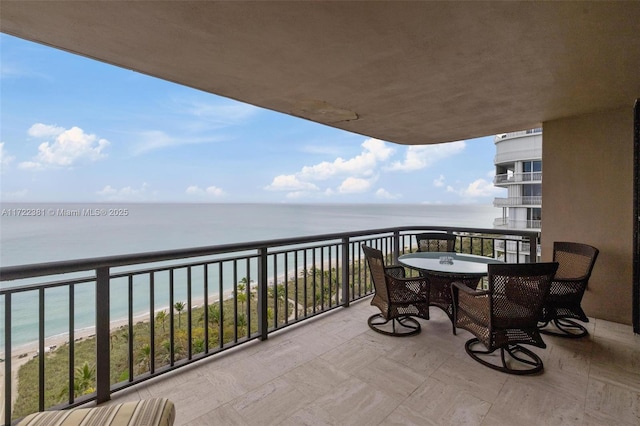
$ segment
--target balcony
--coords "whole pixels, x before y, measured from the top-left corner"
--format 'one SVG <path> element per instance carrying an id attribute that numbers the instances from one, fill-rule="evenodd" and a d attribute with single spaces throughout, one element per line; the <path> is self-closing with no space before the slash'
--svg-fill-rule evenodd
<path id="1" fill-rule="evenodd" d="M 542 182 L 542 172 L 524 172 L 522 173 L 518 173 L 500 174 L 495 176 L 493 183 L 496 185 L 504 185 L 517 184 L 525 182 L 527 183 L 538 182 Z"/>
<path id="2" fill-rule="evenodd" d="M 528 206 L 536 206 L 540 207 L 542 203 L 542 196 L 521 196 L 519 197 L 495 198 L 493 203 L 494 207 L 505 207 Z"/>
<path id="3" fill-rule="evenodd" d="M 533 349 L 544 359 L 545 371 L 541 376 L 524 377 L 510 376 L 486 368 L 472 361 L 465 353 L 464 342 L 472 336 L 462 329 L 452 336 L 449 320 L 440 309 L 432 309 L 430 321 L 422 321 L 422 334 L 406 338 L 386 337 L 371 331 L 367 325 L 367 317 L 376 312 L 367 299 L 274 334 L 265 342 L 255 342 L 112 395 L 112 403 L 159 396 L 170 398 L 177 405 L 176 425 L 259 425 L 278 424 L 289 425 L 312 424 L 339 425 L 414 424 L 519 424 L 523 425 L 554 424 L 580 425 L 587 424 L 636 424 L 640 414 L 640 366 L 636 355 L 640 347 L 640 337 L 632 335 L 631 327 L 595 319 L 588 323 L 590 337 L 575 342 L 545 336 L 546 350 Z"/>
<path id="4" fill-rule="evenodd" d="M 531 135 L 536 134 L 541 134 L 543 129 L 541 128 L 533 128 L 535 129 L 530 129 L 522 131 L 511 132 L 502 134 L 499 134 L 494 137 L 494 142 L 496 143 L 504 140 L 522 137 Z"/>
<path id="5" fill-rule="evenodd" d="M 35 371 L 36 410 L 118 402 L 161 395 L 172 399 L 177 405 L 177 424 L 347 424 L 480 422 L 513 423 L 511 405 L 523 403 L 527 410 L 518 410 L 519 421 L 547 419 L 551 424 L 563 419 L 624 422 L 638 415 L 640 409 L 620 410 L 609 401 L 632 401 L 640 395 L 640 376 L 635 352 L 640 342 L 628 327 L 597 320 L 590 322 L 591 337 L 574 343 L 546 338 L 549 348 L 538 351 L 545 361 L 546 373 L 538 377 L 514 378 L 484 368 L 467 358 L 463 343 L 471 336 L 462 330 L 454 337 L 447 317 L 436 308 L 419 336 L 397 339 L 372 333 L 365 321 L 376 310 L 368 304 L 373 291 L 359 246 L 364 242 L 384 250 L 390 263 L 397 255 L 415 250 L 415 233 L 433 229 L 458 234 L 456 251 L 494 256 L 499 245 L 516 243 L 536 254 L 538 232 L 443 228 L 403 227 L 86 260 L 2 268 L 0 278 L 19 286 L 0 290 L 4 309 L 3 340 L 6 354 L 4 361 L 4 424 L 16 419 L 14 403 L 19 392 L 16 368 L 26 360 L 12 349 L 20 336 L 17 312 L 28 310 L 24 295 L 31 295 L 36 302 L 29 315 L 37 331 L 37 352 L 25 352 Z M 75 356 L 80 345 L 92 344 L 96 367 L 95 378 L 80 392 L 76 392 Z M 53 392 L 50 388 L 52 358 L 67 357 L 70 368 Z M 94 336 L 82 336 L 77 314 L 88 305 L 95 310 Z M 57 314 L 66 318 L 65 341 L 54 350 L 52 343 L 61 332 L 48 329 Z M 117 371 L 114 346 L 121 344 L 126 357 L 123 372 Z M 115 312 L 118 298 L 124 303 L 123 322 Z M 180 299 L 188 301 L 179 309 L 162 310 L 164 302 L 173 308 Z M 61 388 L 70 390 L 57 405 L 50 403 L 51 394 L 59 402 Z M 87 285 L 93 298 L 80 297 Z M 161 331 L 167 325 L 168 341 Z"/>
<path id="6" fill-rule="evenodd" d="M 501 229 L 526 229 L 537 230 L 541 229 L 541 220 L 512 220 L 507 217 L 499 217 L 494 220 L 494 227 Z"/>

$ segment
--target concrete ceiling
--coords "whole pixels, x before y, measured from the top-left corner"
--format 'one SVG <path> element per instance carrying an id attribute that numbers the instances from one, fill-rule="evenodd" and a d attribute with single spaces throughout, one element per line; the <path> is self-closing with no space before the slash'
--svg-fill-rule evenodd
<path id="1" fill-rule="evenodd" d="M 0 8 L 0 31 L 208 92 L 379 139 L 404 144 L 422 144 L 452 141 L 535 127 L 542 122 L 602 110 L 632 106 L 635 98 L 640 97 L 640 2 L 384 2 L 308 1 L 288 2 L 174 1 L 2 1 Z"/>

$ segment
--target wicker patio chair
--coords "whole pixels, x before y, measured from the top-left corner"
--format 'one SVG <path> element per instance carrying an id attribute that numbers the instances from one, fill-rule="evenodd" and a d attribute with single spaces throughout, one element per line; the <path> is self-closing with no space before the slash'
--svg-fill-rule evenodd
<path id="1" fill-rule="evenodd" d="M 577 319 L 584 322 L 589 321 L 581 306 L 581 301 L 589 281 L 594 265 L 599 253 L 598 249 L 586 244 L 571 242 L 554 242 L 553 260 L 559 263 L 559 267 L 551 286 L 550 293 L 544 304 L 539 326 L 541 333 L 563 337 L 578 338 L 588 335 L 586 328 L 572 319 Z M 556 328 L 550 327 L 551 322 Z"/>
<path id="2" fill-rule="evenodd" d="M 452 322 L 453 334 L 456 334 L 455 326 L 453 326 L 453 304 L 451 296 L 451 286 L 452 278 L 450 274 L 437 274 L 430 272 L 421 271 L 420 274 L 428 280 L 430 285 L 430 305 L 437 307 L 443 310 Z M 416 235 L 419 252 L 455 252 L 456 235 L 442 232 L 430 232 Z M 476 289 L 481 278 L 469 279 L 458 278 L 457 281 L 464 282 L 469 288 Z"/>
<path id="3" fill-rule="evenodd" d="M 431 232 L 429 233 L 416 234 L 416 238 L 418 246 L 418 251 L 427 252 L 455 252 L 456 235 L 442 232 Z"/>
<path id="4" fill-rule="evenodd" d="M 455 326 L 466 330 L 476 336 L 465 343 L 465 350 L 473 359 L 490 368 L 510 374 L 532 374 L 543 370 L 543 363 L 539 356 L 520 345 L 524 344 L 547 348 L 539 333 L 537 323 L 544 300 L 548 294 L 552 279 L 558 267 L 556 262 L 549 263 L 517 264 L 492 264 L 488 266 L 488 290 L 482 291 L 472 290 L 462 283 L 452 283 L 452 291 L 455 304 L 454 314 Z M 500 350 L 500 358 L 493 354 L 496 350 Z M 485 350 L 477 347 L 482 345 Z"/>
<path id="5" fill-rule="evenodd" d="M 429 320 L 429 288 L 427 280 L 423 277 L 405 278 L 404 268 L 400 266 L 393 266 L 385 267 L 383 255 L 381 251 L 362 244 L 371 275 L 375 290 L 371 305 L 378 307 L 380 313 L 372 315 L 368 320 L 369 327 L 375 331 L 386 335 L 399 336 L 408 336 L 420 333 L 421 329 L 420 324 L 413 316 Z"/>

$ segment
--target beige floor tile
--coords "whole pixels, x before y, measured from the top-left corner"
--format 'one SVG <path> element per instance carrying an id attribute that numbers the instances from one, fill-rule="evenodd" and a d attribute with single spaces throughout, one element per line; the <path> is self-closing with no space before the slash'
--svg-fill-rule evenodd
<path id="1" fill-rule="evenodd" d="M 636 392 L 623 387 L 591 379 L 589 385 L 587 395 L 586 410 L 593 418 L 604 419 L 611 419 L 620 422 L 637 425 L 640 424 L 640 392 Z"/>
<path id="2" fill-rule="evenodd" d="M 405 398 L 412 394 L 425 380 L 427 376 L 393 360 L 382 356 L 370 363 L 364 368 L 359 369 L 352 374 L 370 386 L 374 386 L 385 392 L 392 394 L 401 398 Z"/>
<path id="3" fill-rule="evenodd" d="M 532 348 L 545 362 L 544 374 L 523 377 L 508 375 L 487 368 L 472 360 L 464 351 L 464 344 L 472 335 L 461 329 L 454 337 L 449 319 L 437 307 L 431 310 L 431 321 L 419 320 L 423 329 L 419 335 L 403 338 L 385 336 L 374 332 L 367 326 L 367 318 L 378 311 L 365 300 L 345 309 L 338 309 L 304 323 L 293 325 L 271 336 L 265 341 L 252 341 L 194 364 L 114 394 L 111 403 L 160 396 L 169 397 L 177 405 L 176 425 L 293 425 L 460 425 L 612 425 L 637 426 L 640 422 L 640 339 L 632 335 L 628 326 L 597 320 L 590 322 L 593 332 L 588 338 L 571 340 L 544 336 L 548 349 Z"/>
<path id="4" fill-rule="evenodd" d="M 640 393 L 640 344 L 628 343 L 623 341 L 600 338 L 594 339 L 594 347 L 589 377 L 605 382 L 625 387 L 630 390 Z"/>
<path id="5" fill-rule="evenodd" d="M 616 323 L 600 319 L 594 321 L 595 325 L 593 335 L 598 338 L 603 338 L 611 340 L 616 340 L 625 343 L 640 345 L 640 336 L 633 333 L 632 326 L 629 325 Z"/>
<path id="6" fill-rule="evenodd" d="M 380 424 L 400 403 L 402 399 L 392 394 L 385 392 L 354 377 L 350 381 L 339 384 L 330 392 L 310 403 L 294 414 L 292 418 L 314 420 L 318 422 L 309 424 L 353 425 L 361 425 L 365 426 Z"/>
<path id="7" fill-rule="evenodd" d="M 584 412 L 584 399 L 578 402 L 574 395 L 568 395 L 564 392 L 553 389 L 535 380 L 537 376 L 530 376 L 531 381 L 509 379 L 503 387 L 488 413 L 482 425 L 577 425 L 582 423 Z"/>
<path id="8" fill-rule="evenodd" d="M 183 424 L 185 426 L 211 426 L 215 425 L 234 426 L 240 426 L 247 425 L 246 420 L 232 408 L 230 404 L 226 404 L 210 411 L 199 417 Z"/>
<path id="9" fill-rule="evenodd" d="M 455 386 L 464 391 L 478 398 L 488 402 L 493 402 L 502 388 L 508 377 L 508 375 L 483 366 L 469 358 L 469 360 L 461 360 L 454 357 L 449 357 L 430 377 L 452 386 Z"/>
<path id="10" fill-rule="evenodd" d="M 424 383 L 393 412 L 385 422 L 385 424 L 410 424 L 457 425 L 461 424 L 476 425 L 480 423 L 491 407 L 490 403 L 467 392 L 458 386 L 432 378 L 427 378 Z"/>
<path id="11" fill-rule="evenodd" d="M 409 367 L 419 373 L 425 376 L 430 376 L 434 372 L 445 362 L 452 356 L 450 354 L 437 348 L 432 345 L 424 344 L 424 342 L 419 342 L 419 344 L 397 345 L 387 353 L 386 357 Z"/>
<path id="12" fill-rule="evenodd" d="M 363 368 L 384 354 L 384 352 L 369 345 L 359 342 L 354 339 L 346 342 L 338 347 L 322 355 L 321 358 L 330 363 L 335 367 L 344 371 L 350 373 L 358 369 Z"/>
<path id="13" fill-rule="evenodd" d="M 330 363 L 320 358 L 315 359 L 284 374 L 282 377 L 294 385 L 300 393 L 305 395 L 314 400 L 331 391 L 334 387 L 352 379 L 352 376 L 342 370 L 335 367 Z"/>
<path id="14" fill-rule="evenodd" d="M 264 424 L 278 424 L 295 413 L 297 411 L 311 402 L 307 396 L 300 393 L 294 384 L 288 380 L 281 378 L 277 378 L 242 396 L 230 403 L 233 409 L 240 414 L 245 421 L 249 424 L 255 425 Z"/>

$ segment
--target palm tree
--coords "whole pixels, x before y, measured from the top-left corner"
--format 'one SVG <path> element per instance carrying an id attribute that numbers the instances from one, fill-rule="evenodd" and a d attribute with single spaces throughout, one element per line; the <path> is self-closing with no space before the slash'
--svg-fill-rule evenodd
<path id="1" fill-rule="evenodd" d="M 247 299 L 246 294 L 246 284 L 247 280 L 245 276 L 238 284 L 237 287 L 236 298 L 239 303 L 240 301 L 241 307 L 243 312 L 244 310 L 244 303 L 245 303 Z"/>
<path id="2" fill-rule="evenodd" d="M 208 316 L 212 326 L 216 326 L 215 325 L 220 323 L 221 312 L 220 311 L 220 307 L 218 303 L 214 303 L 214 304 L 208 306 Z"/>
<path id="3" fill-rule="evenodd" d="M 96 370 L 94 365 L 90 367 L 86 360 L 84 364 L 75 368 L 74 381 L 74 392 L 76 397 L 93 391 L 93 387 L 95 379 Z"/>
<path id="4" fill-rule="evenodd" d="M 163 309 L 162 311 L 159 311 L 156 315 L 156 321 L 161 323 L 163 331 L 164 333 L 165 331 L 165 327 L 166 313 Z"/>
<path id="5" fill-rule="evenodd" d="M 177 301 L 174 305 L 175 310 L 178 312 L 178 328 L 181 328 L 181 313 L 185 308 L 186 306 L 184 302 L 180 301 L 178 303 Z"/>
<path id="6" fill-rule="evenodd" d="M 245 328 L 247 325 L 247 321 L 246 314 L 242 313 L 239 313 L 237 319 L 237 325 L 243 334 L 245 330 Z"/>
<path id="7" fill-rule="evenodd" d="M 140 363 L 144 365 L 147 367 L 147 371 L 151 371 L 151 346 L 147 343 L 142 346 L 140 351 L 141 359 Z"/>

